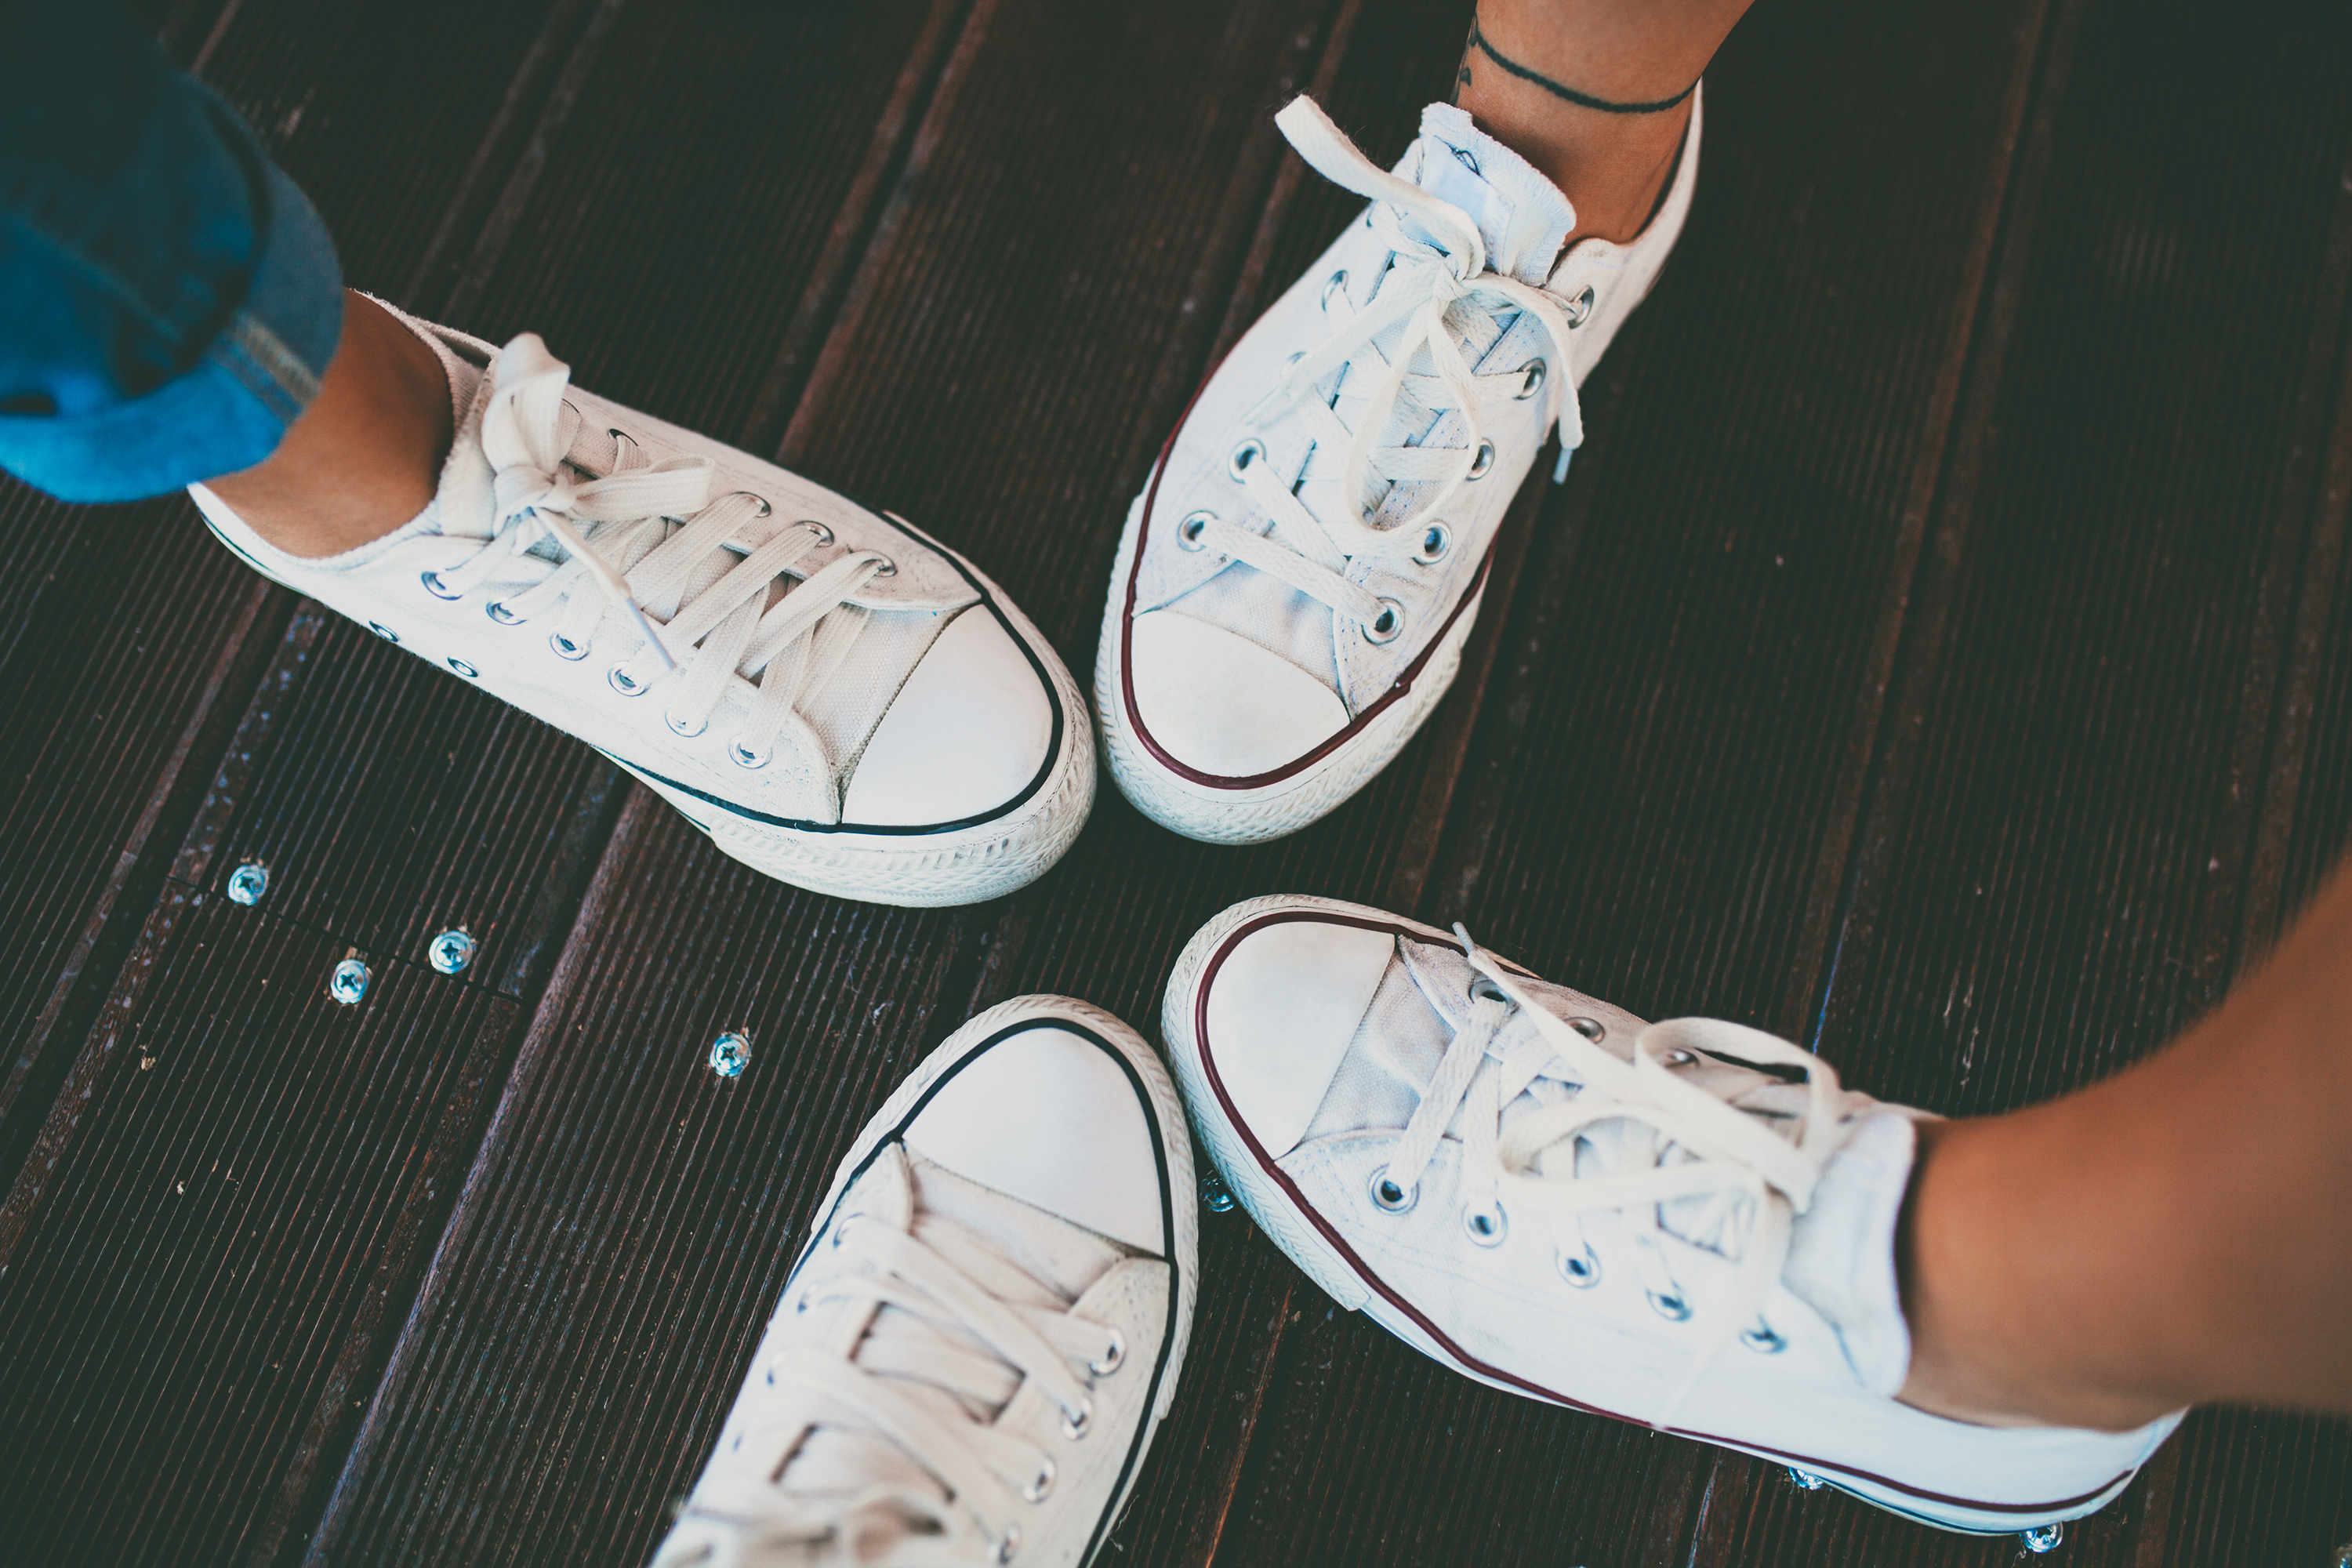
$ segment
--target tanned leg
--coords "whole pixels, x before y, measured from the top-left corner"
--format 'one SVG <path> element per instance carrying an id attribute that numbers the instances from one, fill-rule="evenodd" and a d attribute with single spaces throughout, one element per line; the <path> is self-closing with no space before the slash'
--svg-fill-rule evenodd
<path id="1" fill-rule="evenodd" d="M 1570 244 L 1594 235 L 1619 242 L 1633 239 L 1646 225 L 1674 172 L 1691 110 L 1688 92 L 1750 0 L 1481 0 L 1457 76 L 1455 101 L 1485 130 L 1551 177 L 1573 205 L 1578 223 Z"/>
<path id="2" fill-rule="evenodd" d="M 2281 947 L 2212 1014 L 2157 1056 L 2073 1096 L 2003 1116 L 1926 1125 L 1899 1255 L 1915 1358 L 1901 1398 L 1927 1410 L 1981 1422 L 2126 1428 L 2191 1402 L 2227 1401 L 2352 1412 L 2352 865 L 2318 896 Z"/>
<path id="3" fill-rule="evenodd" d="M 317 557 L 340 553 L 391 532 L 420 513 L 433 498 L 452 439 L 453 415 L 447 377 L 432 351 L 387 312 L 358 294 L 346 292 L 343 331 L 316 399 L 289 429 L 274 454 L 255 468 L 208 480 L 206 484 L 265 540 L 293 555 Z"/>

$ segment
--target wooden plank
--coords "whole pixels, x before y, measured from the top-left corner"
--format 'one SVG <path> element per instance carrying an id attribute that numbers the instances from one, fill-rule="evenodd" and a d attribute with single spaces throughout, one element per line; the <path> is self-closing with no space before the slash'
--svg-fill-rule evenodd
<path id="1" fill-rule="evenodd" d="M 329 999 L 324 983 L 344 948 L 331 937 L 176 886 L 158 905 L 81 1061 L 73 1113 L 84 1135 L 56 1146 L 41 1224 L 7 1255 L 0 1277 L 0 1516 L 8 1517 L 11 1554 L 66 1562 L 185 1563 L 268 1559 L 273 1500 L 306 1488 L 320 1446 L 315 1428 L 351 1421 L 351 1389 L 365 1386 L 373 1324 L 419 1266 L 468 1150 L 485 1082 L 501 1063 L 518 1019 L 516 1005 L 415 965 L 379 960 L 365 1000 L 351 1007 Z"/>
<path id="2" fill-rule="evenodd" d="M 0 570 L 19 589 L 0 643 L 0 679 L 14 695 L 0 721 L 0 906 L 8 909 L 8 938 L 0 960 L 0 1171 L 13 1175 L 163 875 L 163 859 L 194 803 L 187 786 L 203 779 L 252 669 L 239 665 L 239 649 L 265 604 L 262 586 L 197 531 L 193 508 L 183 499 L 112 508 L 68 507 L 11 483 L 0 494 Z"/>
<path id="3" fill-rule="evenodd" d="M 700 1467 L 831 1171 L 867 1115 L 956 1018 L 939 1016 L 976 917 L 971 910 L 905 911 L 856 907 L 785 887 L 723 858 L 666 806 L 637 795 L 529 1037 L 312 1552 L 311 1562 L 641 1562 Z M 719 1079 L 704 1059 L 711 1038 L 729 1028 L 750 1037 L 752 1060 L 740 1079 Z"/>
<path id="4" fill-rule="evenodd" d="M 2274 701 L 2310 545 L 2315 474 L 2343 332 L 2345 225 L 2337 189 L 2352 136 L 2352 111 L 2321 88 L 2307 27 L 2255 26 L 2209 50 L 2144 9 L 2089 5 L 2024 255 L 2015 271 L 2015 338 L 1985 420 L 1967 492 L 1940 519 L 1912 667 L 1906 672 L 1822 1037 L 1851 1082 L 1946 1111 L 1990 1111 L 2058 1093 L 2155 1047 L 2221 994 L 2276 876 L 2260 806 L 2276 761 Z M 2166 1563 L 2180 1542 L 2230 1541 L 2228 1560 L 2278 1511 L 2263 1480 L 2291 1457 L 2208 1456 L 2242 1417 L 2194 1422 L 2120 1504 L 2069 1530 L 2082 1559 Z M 1875 1562 L 1947 1550 L 1909 1527 L 1853 1510 L 1808 1524 L 1783 1500 L 1729 1535 L 1738 1562 Z M 2190 85 L 2230 119 L 2229 136 L 2185 135 L 2169 102 Z M 2191 216 L 2168 210 L 2170 192 L 2231 170 L 2224 206 Z M 2170 341 L 2147 328 L 2171 308 L 2201 312 L 2197 333 Z M 2262 266 L 2265 285 L 2218 310 L 2223 277 Z M 2329 1512 L 2300 1497 L 2305 1527 Z"/>

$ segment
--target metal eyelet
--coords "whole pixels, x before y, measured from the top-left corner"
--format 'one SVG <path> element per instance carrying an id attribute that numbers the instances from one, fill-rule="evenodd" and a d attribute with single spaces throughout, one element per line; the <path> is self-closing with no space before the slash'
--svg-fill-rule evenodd
<path id="1" fill-rule="evenodd" d="M 476 668 L 452 656 L 446 659 L 447 666 L 456 673 L 468 679 L 478 679 L 480 674 Z"/>
<path id="2" fill-rule="evenodd" d="M 1003 1533 L 988 1543 L 989 1556 L 988 1561 L 996 1568 L 1000 1568 L 1013 1561 L 1021 1539 L 1019 1526 L 1008 1525 Z"/>
<path id="3" fill-rule="evenodd" d="M 1495 458 L 1495 447 L 1492 441 L 1482 439 L 1474 455 L 1473 460 L 1465 474 L 1466 479 L 1475 480 L 1482 478 L 1492 469 Z"/>
<path id="4" fill-rule="evenodd" d="M 1580 1256 L 1572 1257 L 1562 1251 L 1556 1254 L 1557 1266 L 1563 1279 L 1571 1287 L 1579 1289 L 1589 1289 L 1598 1284 L 1601 1277 L 1601 1265 L 1588 1243 Z"/>
<path id="5" fill-rule="evenodd" d="M 492 601 L 485 605 L 485 614 L 496 623 L 504 626 L 517 625 L 528 618 L 515 614 L 502 602 Z"/>
<path id="6" fill-rule="evenodd" d="M 1590 284 L 1568 305 L 1565 314 L 1568 326 L 1572 330 L 1581 326 L 1591 316 L 1595 300 L 1595 290 Z"/>
<path id="7" fill-rule="evenodd" d="M 1568 1026 L 1580 1036 L 1591 1042 L 1598 1043 L 1606 1037 L 1606 1028 L 1598 1021 L 1589 1017 L 1579 1016 L 1567 1019 Z"/>
<path id="8" fill-rule="evenodd" d="M 1526 400 L 1536 395 L 1543 386 L 1547 374 L 1545 363 L 1540 358 L 1528 362 L 1521 367 L 1522 387 L 1515 395 L 1515 400 Z"/>
<path id="9" fill-rule="evenodd" d="M 397 634 L 379 622 L 372 620 L 366 623 L 370 631 L 383 639 L 397 645 L 401 640 Z"/>
<path id="10" fill-rule="evenodd" d="M 1666 1053 L 1659 1059 L 1668 1068 L 1676 1068 L 1689 1066 L 1696 1060 L 1696 1056 L 1688 1050 L 1676 1048 Z"/>
<path id="11" fill-rule="evenodd" d="M 736 764 L 748 770 L 756 770 L 766 766 L 772 755 L 772 748 L 754 752 L 744 745 L 740 736 L 730 742 L 728 749 L 730 757 Z"/>
<path id="12" fill-rule="evenodd" d="M 1126 1343 L 1123 1334 L 1115 1327 L 1110 1331 L 1111 1336 L 1109 1344 L 1102 1356 L 1089 1362 L 1087 1369 L 1094 1377 L 1105 1377 L 1116 1373 L 1124 1363 L 1126 1352 Z"/>
<path id="13" fill-rule="evenodd" d="M 590 650 L 590 644 L 584 641 L 575 642 L 561 632 L 551 633 L 548 640 L 551 647 L 561 658 L 576 662 L 585 658 Z"/>
<path id="14" fill-rule="evenodd" d="M 1692 1314 L 1692 1310 L 1685 1300 L 1678 1293 L 1662 1293 L 1650 1289 L 1646 1294 L 1651 1307 L 1662 1316 L 1675 1321 L 1686 1321 Z"/>
<path id="15" fill-rule="evenodd" d="M 633 697 L 643 694 L 647 689 L 647 683 L 641 681 L 627 672 L 625 666 L 616 665 L 608 669 L 608 682 L 617 691 L 625 697 Z"/>
<path id="16" fill-rule="evenodd" d="M 1327 314 L 1332 310 L 1335 298 L 1339 299 L 1343 303 L 1347 302 L 1345 293 L 1349 281 L 1349 272 L 1343 268 L 1333 273 L 1323 287 L 1320 303 L 1321 308 Z"/>
<path id="17" fill-rule="evenodd" d="M 1408 1187 L 1389 1178 L 1385 1165 L 1372 1172 L 1368 1183 L 1370 1197 L 1376 1207 L 1386 1213 L 1399 1214 L 1410 1211 L 1418 1201 L 1418 1182 Z"/>
<path id="18" fill-rule="evenodd" d="M 1244 440 L 1236 447 L 1228 458 L 1228 475 L 1237 482 L 1243 480 L 1245 472 L 1252 463 L 1265 459 L 1267 450 L 1262 441 L 1254 437 Z"/>
<path id="19" fill-rule="evenodd" d="M 877 579 L 895 576 L 898 570 L 896 563 L 887 557 L 878 557 L 875 575 Z"/>
<path id="20" fill-rule="evenodd" d="M 1382 613 L 1373 620 L 1362 624 L 1361 630 L 1366 640 L 1376 645 L 1385 645 L 1393 641 L 1402 634 L 1405 624 L 1405 608 L 1394 600 L 1383 597 L 1377 601 L 1382 607 Z"/>
<path id="21" fill-rule="evenodd" d="M 1426 565 L 1433 565 L 1441 562 L 1450 551 L 1453 536 L 1447 524 L 1441 521 L 1432 523 L 1424 531 L 1420 544 L 1413 553 L 1413 559 L 1418 563 Z"/>
<path id="22" fill-rule="evenodd" d="M 1051 1457 L 1041 1457 L 1040 1468 L 1034 1478 L 1022 1488 L 1021 1494 L 1024 1500 L 1033 1504 L 1042 1502 L 1051 1490 L 1056 1475 L 1056 1468 Z"/>
<path id="23" fill-rule="evenodd" d="M 1081 1439 L 1090 1431 L 1092 1409 L 1091 1400 L 1082 1398 L 1077 1411 L 1073 1415 L 1066 1415 L 1061 1426 L 1062 1434 L 1066 1439 L 1074 1441 Z"/>
<path id="24" fill-rule="evenodd" d="M 1216 521 L 1214 513 L 1205 510 L 1196 510 L 1184 518 L 1177 526 L 1176 533 L 1179 548 L 1196 552 L 1204 548 L 1203 538 L 1207 523 Z"/>
<path id="25" fill-rule="evenodd" d="M 455 600 L 463 596 L 459 591 L 449 589 L 436 572 L 427 571 L 420 574 L 420 581 L 427 592 L 436 597 L 446 600 Z"/>
<path id="26" fill-rule="evenodd" d="M 699 721 L 690 729 L 682 724 L 665 709 L 664 719 L 667 726 L 676 734 L 682 738 L 692 739 L 699 736 L 707 731 L 709 721 L 707 718 Z"/>
<path id="27" fill-rule="evenodd" d="M 1786 1348 L 1787 1342 L 1760 1319 L 1752 1328 L 1741 1331 L 1738 1336 L 1742 1344 L 1750 1350 L 1761 1354 L 1776 1354 Z"/>
<path id="28" fill-rule="evenodd" d="M 796 524 L 810 531 L 815 537 L 815 542 L 821 546 L 828 546 L 835 542 L 835 533 L 826 525 L 818 521 L 803 519 Z"/>
<path id="29" fill-rule="evenodd" d="M 1462 1213 L 1462 1222 L 1468 1237 L 1475 1245 L 1490 1248 L 1500 1245 L 1507 1234 L 1507 1217 L 1499 1202 L 1490 1199 L 1484 1206 L 1465 1205 Z"/>
<path id="30" fill-rule="evenodd" d="M 738 489 L 729 492 L 728 496 L 738 495 L 747 496 L 758 502 L 760 510 L 755 513 L 752 521 L 761 520 L 772 515 L 773 507 L 767 498 L 748 490 Z"/>
<path id="31" fill-rule="evenodd" d="M 1467 994 L 1474 1003 L 1480 1000 L 1494 1000 L 1508 1005 L 1511 999 L 1494 980 L 1485 974 L 1476 974 L 1472 977 L 1467 988 Z"/>

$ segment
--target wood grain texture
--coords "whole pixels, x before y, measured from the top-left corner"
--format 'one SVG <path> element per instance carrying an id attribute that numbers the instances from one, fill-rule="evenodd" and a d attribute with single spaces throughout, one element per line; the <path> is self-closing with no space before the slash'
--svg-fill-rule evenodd
<path id="1" fill-rule="evenodd" d="M 92 513 L 0 495 L 0 678 L 11 681 L 0 1006 L 18 1048 L 0 1089 L 0 1157 L 31 1153 L 0 1213 L 0 1510 L 54 1562 L 635 1563 L 696 1474 L 839 1153 L 908 1067 L 974 1009 L 1028 990 L 1076 993 L 1151 1031 L 1168 963 L 1202 920 L 1253 893 L 1308 891 L 1470 921 L 1483 941 L 1643 1012 L 1716 1012 L 1821 1042 L 1853 1083 L 1947 1110 L 1991 1110 L 2064 1089 L 2151 1047 L 2212 999 L 2332 863 L 2352 828 L 2352 596 L 2340 593 L 2352 459 L 2352 106 L 2335 81 L 2346 17 L 2269 4 L 2233 18 L 2089 0 L 1918 7 L 1773 0 L 1744 22 L 1711 75 L 1698 205 L 1675 262 L 1585 393 L 1591 437 L 1567 488 L 1528 487 L 1454 697 L 1371 789 L 1302 835 L 1242 850 L 1174 840 L 1108 791 L 1069 858 L 1035 887 L 984 909 L 909 914 L 815 898 L 754 876 L 575 745 L 318 610 L 257 589 L 194 530 L 135 549 L 185 505 Z M 1354 207 L 1282 150 L 1269 113 L 1303 85 L 1383 159 L 1448 83 L 1469 7 L 1366 0 L 1101 7 L 1067 0 L 892 0 L 869 7 L 516 0 L 324 9 L 295 0 L 143 0 L 150 21 L 247 112 L 331 221 L 355 280 L 488 334 L 538 329 L 595 390 L 764 450 L 932 529 L 986 564 L 1083 671 L 1124 506 L 1198 377 Z M 1929 1532 L 1743 1458 L 1484 1390 L 1335 1309 L 1237 1214 L 1203 1216 L 1204 1289 L 1186 1377 L 1110 1560 L 1175 1563 L 1983 1564 L 2018 1547 Z M 2352 1531 L 2352 1425 L 2260 1412 L 2207 1412 L 2053 1561 L 2123 1565 L 2316 1563 Z M 327 961 L 358 945 L 380 977 L 359 1010 L 319 994 Z M 464 923 L 486 951 L 456 982 L 416 965 L 426 936 Z M 717 1080 L 702 1052 L 728 1026 L 754 1039 L 751 1071 Z M 276 879 L 259 910 L 216 896 L 245 858 Z"/>
<path id="2" fill-rule="evenodd" d="M 940 1016 L 973 913 L 878 911 L 788 889 L 718 855 L 692 827 L 640 793 L 529 1037 L 433 1267 L 433 1283 L 409 1321 L 312 1554 L 312 1562 L 638 1563 L 701 1467 L 831 1173 L 858 1128 L 956 1017 Z M 751 1039 L 751 1063 L 738 1079 L 718 1079 L 705 1059 L 712 1037 L 731 1028 Z"/>
<path id="3" fill-rule="evenodd" d="M 0 948 L 0 1172 L 13 1177 L 124 950 L 160 886 L 163 866 L 186 818 L 188 784 L 203 778 L 249 669 L 239 662 L 240 645 L 263 613 L 264 587 L 197 531 L 193 507 L 182 498 L 129 507 L 69 507 L 0 480 L 0 577 L 15 585 L 0 642 L 0 680 L 13 695 L 0 717 L 0 907 L 7 910 L 7 941 Z"/>
<path id="4" fill-rule="evenodd" d="M 269 1559 L 275 1502 L 307 1489 L 324 1433 L 348 1425 L 382 1355 L 374 1330 L 388 1300 L 404 1299 L 464 1164 L 482 1086 L 501 1068 L 518 1020 L 515 1005 L 415 966 L 378 961 L 366 999 L 348 1007 L 326 995 L 326 977 L 344 948 L 326 935 L 176 886 L 158 905 L 80 1063 L 88 1078 L 57 1110 L 81 1135 L 57 1144 L 38 1215 L 0 1271 L 0 1507 L 16 1561 L 163 1564 Z"/>

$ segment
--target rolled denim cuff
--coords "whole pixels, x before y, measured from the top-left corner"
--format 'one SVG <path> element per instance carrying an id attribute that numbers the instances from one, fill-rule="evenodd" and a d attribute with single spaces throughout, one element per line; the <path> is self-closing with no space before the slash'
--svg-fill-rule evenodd
<path id="1" fill-rule="evenodd" d="M 266 458 L 315 396 L 339 342 L 344 307 L 339 264 L 325 226 L 307 197 L 261 151 L 231 109 L 214 99 L 226 132 L 246 142 L 260 172 L 257 247 L 245 299 L 194 367 L 141 396 L 76 416 L 0 416 L 0 468 L 65 500 L 119 501 L 152 496 L 251 467 Z"/>

